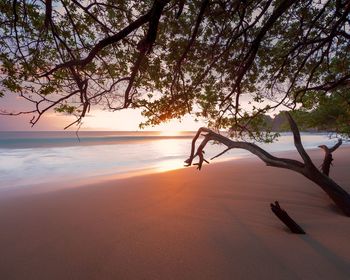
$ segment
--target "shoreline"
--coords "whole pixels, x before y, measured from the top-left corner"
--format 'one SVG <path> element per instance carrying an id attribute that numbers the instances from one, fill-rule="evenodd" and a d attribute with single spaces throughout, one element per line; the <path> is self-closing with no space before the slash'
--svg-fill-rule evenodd
<path id="1" fill-rule="evenodd" d="M 63 179 L 58 182 L 52 181 L 42 182 L 31 184 L 12 186 L 10 187 L 0 188 L 0 200 L 3 198 L 14 197 L 22 195 L 28 195 L 42 193 L 53 192 L 68 189 L 82 188 L 97 184 L 107 184 L 115 182 L 118 183 L 119 180 L 124 180 L 131 179 L 135 177 L 151 176 L 164 173 L 185 169 L 196 169 L 195 165 L 190 167 L 180 166 L 182 167 L 170 168 L 165 168 L 163 169 L 154 167 L 148 168 L 143 168 L 117 173 L 109 173 L 84 177 L 69 178 Z M 207 167 L 219 164 L 227 164 L 239 161 L 244 163 L 252 161 L 258 161 L 264 165 L 264 164 L 259 158 L 252 154 L 248 154 L 246 155 L 239 155 L 229 158 L 217 158 L 204 166 L 204 171 Z M 278 151 L 271 154 L 275 156 L 302 160 L 296 150 L 292 150 Z M 317 166 L 321 164 L 319 157 L 325 153 L 320 149 L 318 148 L 306 149 L 311 157 L 316 157 L 319 162 Z M 350 153 L 350 144 L 341 147 L 338 149 Z M 52 187 L 47 188 L 47 184 Z M 198 170 L 194 170 L 195 173 Z"/>
<path id="2" fill-rule="evenodd" d="M 83 146 L 93 146 L 110 145 L 136 143 L 141 143 L 145 141 L 170 140 L 192 140 L 197 131 L 180 131 L 176 133 L 169 134 L 159 131 L 143 131 L 139 132 L 129 131 L 81 131 L 82 135 L 77 137 L 75 132 L 71 131 L 0 131 L 0 149 L 6 150 L 17 149 L 29 149 L 52 148 L 61 148 Z M 301 131 L 301 136 L 322 136 L 329 135 L 329 132 L 305 132 Z M 278 132 L 280 137 L 287 136 L 291 136 L 293 132 Z M 17 136 L 16 134 L 28 135 L 22 138 Z M 35 135 L 35 134 L 42 134 L 41 138 Z"/>
<path id="3" fill-rule="evenodd" d="M 0 165 L 0 184 L 8 190 L 14 188 L 38 185 L 77 185 L 92 181 L 96 182 L 104 178 L 124 178 L 142 174 L 156 173 L 179 168 L 183 166 L 183 162 L 189 155 L 191 145 L 190 140 L 180 139 L 145 141 L 141 144 L 99 145 L 92 147 L 83 145 L 75 147 L 56 148 L 24 149 L 1 150 L 2 161 Z M 291 136 L 280 137 L 278 142 L 271 144 L 263 144 L 259 145 L 267 151 L 277 155 L 282 151 L 294 151 Z M 248 152 L 240 149 L 232 149 L 214 161 L 214 163 L 252 155 Z M 333 140 L 327 140 L 311 134 L 303 138 L 305 149 L 314 148 L 322 143 L 330 144 Z M 206 152 L 207 159 L 219 154 L 225 148 L 221 145 L 208 145 Z"/>

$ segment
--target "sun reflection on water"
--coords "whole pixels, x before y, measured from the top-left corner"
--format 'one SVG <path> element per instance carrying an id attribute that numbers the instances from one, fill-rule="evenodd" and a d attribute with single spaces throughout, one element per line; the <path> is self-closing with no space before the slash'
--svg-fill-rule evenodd
<path id="1" fill-rule="evenodd" d="M 164 172 L 172 170 L 179 169 L 184 167 L 184 164 L 182 160 L 178 159 L 175 160 L 163 161 L 159 163 L 159 166 L 155 169 L 159 172 Z"/>
<path id="2" fill-rule="evenodd" d="M 181 132 L 180 131 L 172 130 L 165 130 L 163 131 L 159 131 L 159 135 L 162 136 L 177 136 L 181 135 Z"/>
<path id="3" fill-rule="evenodd" d="M 163 159 L 157 163 L 155 169 L 160 172 L 162 172 L 182 168 L 184 165 L 184 157 L 183 159 L 184 146 L 188 144 L 186 140 L 165 139 L 163 140 L 159 140 L 154 142 L 154 150 L 159 157 Z"/>

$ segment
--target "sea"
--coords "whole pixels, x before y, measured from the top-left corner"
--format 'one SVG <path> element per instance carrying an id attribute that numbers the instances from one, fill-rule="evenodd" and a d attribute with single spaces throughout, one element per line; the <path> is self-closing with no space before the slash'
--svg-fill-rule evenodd
<path id="1" fill-rule="evenodd" d="M 157 132 L 93 131 L 82 131 L 78 133 L 71 131 L 17 132 L 0 132 L 0 189 L 23 188 L 39 184 L 48 186 L 54 184 L 59 186 L 61 182 L 77 182 L 83 179 L 87 181 L 108 176 L 120 177 L 120 178 L 167 171 L 184 167 L 184 161 L 188 158 L 191 148 L 191 141 L 196 132 L 179 132 L 173 133 Z M 282 133 L 276 142 L 269 144 L 258 144 L 263 148 L 272 153 L 294 150 L 292 133 Z M 336 139 L 330 139 L 328 133 L 302 133 L 302 140 L 306 149 L 315 148 L 322 144 L 331 145 L 335 143 Z M 248 151 L 235 149 L 229 151 L 212 162 L 217 162 L 225 160 L 238 160 L 243 157 L 252 156 Z M 205 150 L 207 158 L 211 158 L 225 149 L 224 145 L 208 144 Z"/>

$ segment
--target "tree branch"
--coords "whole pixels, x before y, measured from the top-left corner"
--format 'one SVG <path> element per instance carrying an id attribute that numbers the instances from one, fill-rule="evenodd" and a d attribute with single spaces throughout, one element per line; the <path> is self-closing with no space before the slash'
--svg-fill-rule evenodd
<path id="1" fill-rule="evenodd" d="M 299 130 L 294 120 L 291 116 L 289 112 L 286 112 L 286 116 L 290 126 L 291 130 L 293 134 L 294 142 L 294 144 L 298 152 L 302 158 L 305 164 L 306 165 L 310 167 L 314 167 L 314 165 L 311 159 L 307 153 L 306 152 L 302 144 Z"/>
<path id="2" fill-rule="evenodd" d="M 268 31 L 272 28 L 275 23 L 289 8 L 291 6 L 297 1 L 293 0 L 285 0 L 280 3 L 275 9 L 272 14 L 266 22 L 262 27 L 256 37 L 253 41 L 249 50 L 242 61 L 244 62 L 240 67 L 237 74 L 237 78 L 235 79 L 232 91 L 224 98 L 222 104 L 230 98 L 236 91 L 240 86 L 242 80 L 247 71 L 249 70 L 252 65 L 254 61 L 263 39 Z M 235 105 L 236 115 L 238 114 L 239 102 L 240 94 L 236 94 L 236 101 Z"/>
<path id="3" fill-rule="evenodd" d="M 114 44 L 118 42 L 122 39 L 141 26 L 145 23 L 149 21 L 151 16 L 151 12 L 148 12 L 130 24 L 122 30 L 114 35 L 105 38 L 98 42 L 91 50 L 87 56 L 83 59 L 78 60 L 74 59 L 63 63 L 58 65 L 49 71 L 39 77 L 46 77 L 52 74 L 58 70 L 63 68 L 67 68 L 75 66 L 84 66 L 93 60 L 96 55 L 104 48 L 109 45 Z"/>
<path id="4" fill-rule="evenodd" d="M 342 142 L 342 139 L 339 139 L 338 141 L 333 147 L 329 148 L 325 145 L 320 145 L 319 148 L 323 149 L 325 152 L 325 156 L 321 167 L 322 173 L 328 176 L 329 176 L 330 167 L 332 164 L 333 159 L 332 154 L 337 148 L 341 146 Z"/>
<path id="5" fill-rule="evenodd" d="M 204 162 L 208 162 L 203 158 L 203 149 L 209 141 L 216 141 L 225 145 L 230 149 L 235 148 L 244 149 L 259 157 L 268 166 L 277 167 L 292 170 L 301 174 L 315 183 L 324 190 L 338 207 L 348 216 L 350 216 L 350 195 L 342 188 L 330 178 L 327 175 L 323 174 L 311 163 L 306 164 L 296 160 L 276 157 L 270 154 L 255 144 L 246 142 L 234 141 L 207 128 L 202 127 L 197 132 L 192 141 L 190 157 L 185 162 L 187 166 L 191 166 L 194 159 L 198 156 L 199 162 L 192 165 L 198 165 L 197 169 L 201 169 Z M 299 153 L 303 155 L 303 159 L 308 163 L 309 156 L 305 157 L 306 152 L 305 151 L 301 144 L 299 131 L 290 115 L 288 115 L 293 130 L 294 138 L 294 143 L 297 148 Z M 196 142 L 202 133 L 206 133 L 203 140 L 196 150 Z M 331 148 L 338 147 L 340 146 L 339 141 L 338 144 Z"/>
<path id="6" fill-rule="evenodd" d="M 181 16 L 186 0 L 179 0 L 178 3 L 178 12 L 176 13 L 176 17 L 179 18 Z"/>
<path id="7" fill-rule="evenodd" d="M 160 1 L 156 0 L 151 10 L 150 14 L 149 26 L 148 31 L 144 39 L 140 41 L 137 47 L 140 52 L 136 61 L 133 67 L 128 86 L 125 92 L 124 104 L 124 108 L 126 108 L 130 105 L 132 101 L 132 97 L 130 97 L 130 93 L 134 83 L 137 74 L 146 55 L 151 52 L 152 48 L 157 36 L 158 27 L 160 18 L 163 11 L 164 7 L 168 1 Z"/>
<path id="8" fill-rule="evenodd" d="M 48 29 L 49 27 L 52 16 L 52 0 L 46 0 L 45 3 L 45 18 L 44 23 L 45 29 Z"/>
<path id="9" fill-rule="evenodd" d="M 267 166 L 272 166 L 282 168 L 291 169 L 300 173 L 303 173 L 304 164 L 296 160 L 281 158 L 276 157 L 267 152 L 255 144 L 251 143 L 238 141 L 234 141 L 205 127 L 201 127 L 197 132 L 195 136 L 192 141 L 190 157 L 185 161 L 186 166 L 191 166 L 194 159 L 198 156 L 199 160 L 197 164 L 199 171 L 202 167 L 204 161 L 205 162 L 203 155 L 203 150 L 206 145 L 209 141 L 216 141 L 224 144 L 227 148 L 231 149 L 235 148 L 247 150 L 258 157 L 265 162 Z M 202 133 L 206 133 L 203 140 L 196 150 L 196 142 Z"/>
<path id="10" fill-rule="evenodd" d="M 200 25 L 204 17 L 205 9 L 206 11 L 208 4 L 209 6 L 209 0 L 203 0 L 201 4 L 199 13 L 197 17 L 195 25 L 189 41 L 188 42 L 181 56 L 176 63 L 173 76 L 174 76 L 171 86 L 171 92 L 173 92 L 173 90 L 175 83 L 177 83 L 179 75 L 179 73 L 181 70 L 181 66 L 183 62 L 186 58 L 191 48 L 195 42 L 196 38 L 197 37 Z M 180 7 L 182 11 L 183 6 L 180 2 Z"/>
<path id="11" fill-rule="evenodd" d="M 272 212 L 294 233 L 299 234 L 305 234 L 305 231 L 291 218 L 285 210 L 281 208 L 279 202 L 277 201 L 276 200 L 274 205 L 273 203 L 270 204 Z"/>

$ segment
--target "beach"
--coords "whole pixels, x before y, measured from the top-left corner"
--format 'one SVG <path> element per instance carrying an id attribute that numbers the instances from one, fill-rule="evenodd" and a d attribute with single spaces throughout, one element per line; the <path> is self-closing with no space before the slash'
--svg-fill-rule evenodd
<path id="1" fill-rule="evenodd" d="M 268 167 L 257 158 L 244 158 L 206 165 L 201 172 L 192 167 L 160 173 L 138 176 L 132 178 L 103 180 L 78 187 L 51 191 L 25 192 L 16 195 L 0 197 L 0 279 L 223 279 L 350 279 L 350 219 L 338 211 L 324 192 L 312 182 L 292 171 Z M 334 164 L 329 175 L 344 188 L 350 192 L 350 147 L 341 147 L 334 154 Z M 307 235 L 292 234 L 276 217 L 270 210 L 270 203 L 276 200 L 303 227 Z M 322 162 L 323 152 L 319 149 L 309 152 L 317 167 Z M 282 152 L 283 156 L 297 157 L 296 152 Z"/>

